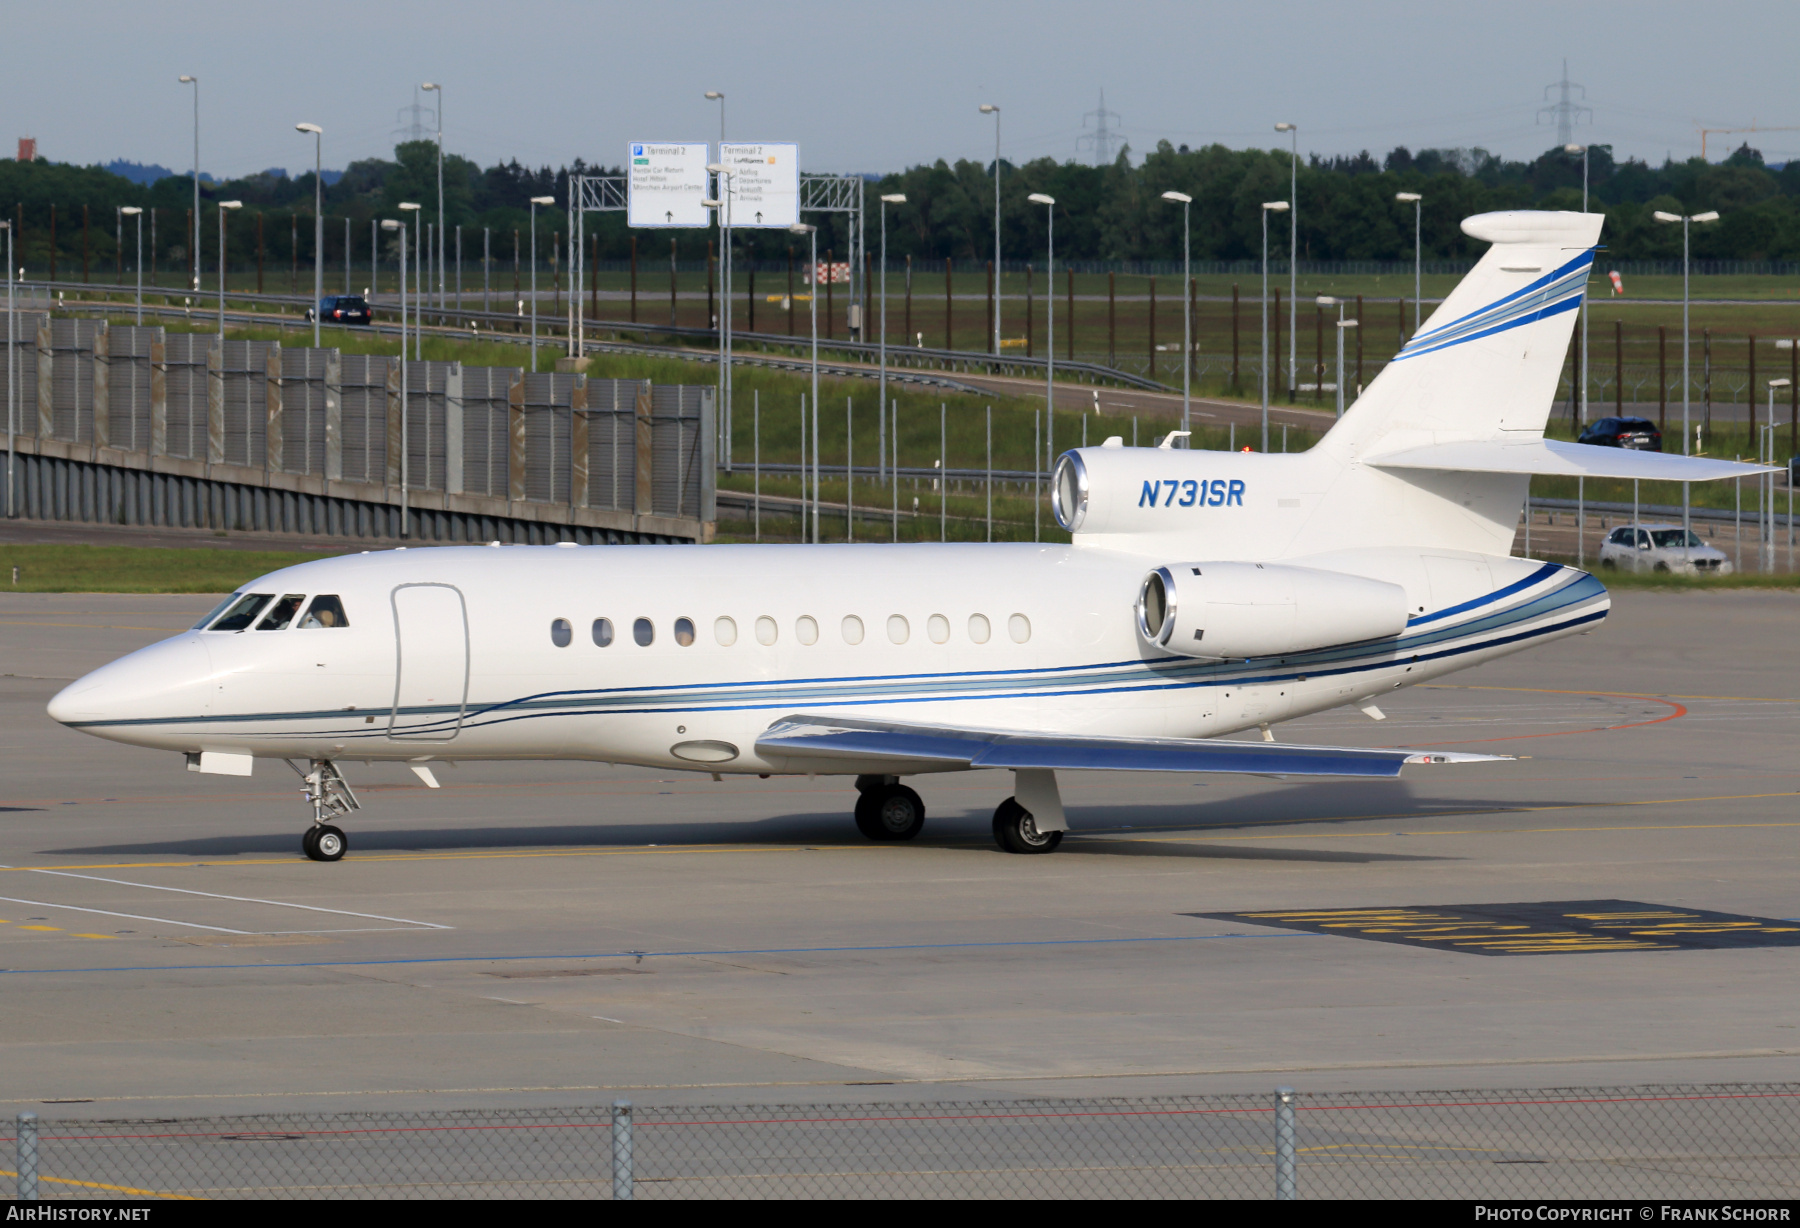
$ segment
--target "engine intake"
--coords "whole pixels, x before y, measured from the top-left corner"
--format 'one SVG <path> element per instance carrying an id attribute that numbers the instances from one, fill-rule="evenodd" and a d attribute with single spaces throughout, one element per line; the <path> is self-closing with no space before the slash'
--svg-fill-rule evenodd
<path id="1" fill-rule="evenodd" d="M 1199 562 L 1164 566 L 1151 571 L 1142 582 L 1136 608 L 1138 631 L 1147 642 L 1177 655 L 1215 659 L 1279 656 L 1398 635 L 1406 627 L 1408 610 L 1405 589 L 1395 584 L 1347 574 L 1291 565 L 1236 562 Z"/>

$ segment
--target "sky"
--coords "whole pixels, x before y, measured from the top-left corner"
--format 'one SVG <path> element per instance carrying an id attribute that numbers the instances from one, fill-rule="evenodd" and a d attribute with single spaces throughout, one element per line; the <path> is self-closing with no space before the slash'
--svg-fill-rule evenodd
<path id="1" fill-rule="evenodd" d="M 42 157 L 85 165 L 119 158 L 187 170 L 193 163 L 193 95 L 178 75 L 198 75 L 201 169 L 222 177 L 312 164 L 312 141 L 293 130 L 299 120 L 323 125 L 325 167 L 390 154 L 419 82 L 443 82 L 445 146 L 487 165 L 516 157 L 529 165 L 618 164 L 629 140 L 718 140 L 720 109 L 702 93 L 723 90 L 728 140 L 798 141 L 807 171 L 888 171 L 938 159 L 992 159 L 996 126 L 978 104 L 1000 104 L 1003 156 L 1087 161 L 1099 94 L 1139 155 L 1165 139 L 1176 145 L 1286 146 L 1273 123 L 1296 122 L 1303 154 L 1475 146 L 1528 160 L 1556 142 L 1556 126 L 1539 110 L 1556 99 L 1565 56 L 1583 111 L 1574 137 L 1654 162 L 1699 154 L 1701 128 L 1800 127 L 1800 101 L 1790 81 L 1800 10 L 1791 0 L 1722 0 L 1702 7 L 1649 0 L 1473 3 L 1300 0 L 1263 4 L 1109 0 L 966 0 L 594 3 L 535 0 L 264 3 L 259 0 L 189 0 L 179 5 L 64 0 L 7 10 L 8 71 L 0 77 L 0 153 L 11 155 L 14 137 L 36 136 Z M 1746 138 L 1773 162 L 1800 155 L 1800 131 L 1713 136 L 1707 150 L 1715 162 Z"/>

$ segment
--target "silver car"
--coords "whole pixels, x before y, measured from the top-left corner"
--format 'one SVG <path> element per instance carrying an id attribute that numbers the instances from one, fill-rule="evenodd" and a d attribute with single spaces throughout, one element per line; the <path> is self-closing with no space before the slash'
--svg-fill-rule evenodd
<path id="1" fill-rule="evenodd" d="M 1609 533 L 1601 547 L 1600 563 L 1603 568 L 1619 568 L 1636 572 L 1649 571 L 1683 573 L 1697 575 L 1729 575 L 1735 569 L 1725 553 L 1703 543 L 1698 536 L 1678 525 L 1649 523 L 1620 526 Z"/>

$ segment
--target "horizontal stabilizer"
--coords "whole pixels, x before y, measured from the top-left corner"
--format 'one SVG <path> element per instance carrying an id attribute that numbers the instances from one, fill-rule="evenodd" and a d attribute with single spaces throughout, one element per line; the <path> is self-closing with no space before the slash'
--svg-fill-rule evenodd
<path id="1" fill-rule="evenodd" d="M 1780 468 L 1659 452 L 1624 449 L 1535 438 L 1520 442 L 1485 440 L 1436 444 L 1367 458 L 1365 463 L 1379 468 L 1436 470 L 1694 482 L 1749 477 L 1769 472 L 1780 472 Z"/>
<path id="2" fill-rule="evenodd" d="M 757 752 L 767 758 L 851 761 L 861 770 L 937 770 L 965 768 L 1158 771 L 1342 777 L 1395 777 L 1404 764 L 1495 761 L 1509 756 L 1197 739 L 1139 738 L 1031 734 L 893 723 L 795 714 L 774 722 L 756 741 Z"/>

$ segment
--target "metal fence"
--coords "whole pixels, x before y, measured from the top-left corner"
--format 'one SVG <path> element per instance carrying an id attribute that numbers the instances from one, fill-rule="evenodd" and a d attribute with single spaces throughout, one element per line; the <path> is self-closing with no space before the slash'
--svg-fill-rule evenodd
<path id="1" fill-rule="evenodd" d="M 1491 1199 L 1792 1198 L 1800 1187 L 1800 1083 L 1384 1093 L 1312 1093 L 1135 1099 L 1063 1099 L 793 1106 L 524 1109 L 402 1114 L 360 1113 L 142 1120 L 41 1121 L 26 1113 L 14 1122 L 14 1177 L 19 1198 L 1234 1198 L 1416 1198 Z"/>
<path id="2" fill-rule="evenodd" d="M 0 503 L 25 517 L 455 540 L 558 540 L 558 527 L 573 529 L 576 540 L 706 540 L 714 520 L 714 389 L 588 379 L 585 374 L 528 375 L 517 367 L 477 367 L 310 348 L 94 320 L 19 313 L 11 346 L 0 335 L 0 397 L 12 388 L 11 444 L 19 460 L 0 467 Z M 168 494 L 166 479 L 199 487 Z"/>

